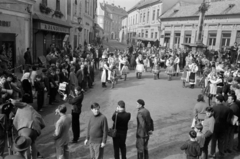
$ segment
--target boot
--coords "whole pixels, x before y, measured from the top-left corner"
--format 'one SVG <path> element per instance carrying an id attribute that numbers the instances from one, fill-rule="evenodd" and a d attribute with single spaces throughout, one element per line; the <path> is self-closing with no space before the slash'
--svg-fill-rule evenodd
<path id="1" fill-rule="evenodd" d="M 139 73 L 139 79 L 141 79 L 141 77 L 142 73 Z"/>
<path id="2" fill-rule="evenodd" d="M 160 78 L 160 74 L 158 72 L 157 77 L 159 80 Z"/>
<path id="3" fill-rule="evenodd" d="M 136 73 L 136 78 L 139 79 L 138 74 L 140 73 Z"/>

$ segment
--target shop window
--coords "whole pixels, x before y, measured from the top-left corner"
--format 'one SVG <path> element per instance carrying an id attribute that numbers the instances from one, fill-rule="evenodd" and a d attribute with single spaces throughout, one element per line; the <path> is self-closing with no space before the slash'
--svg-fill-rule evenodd
<path id="1" fill-rule="evenodd" d="M 185 43 L 191 43 L 191 34 L 186 33 L 185 35 L 184 42 Z"/>
<path id="2" fill-rule="evenodd" d="M 222 46 L 230 46 L 231 33 L 222 33 Z"/>
<path id="3" fill-rule="evenodd" d="M 154 34 L 155 33 L 151 32 L 151 38 L 153 38 Z"/>
<path id="4" fill-rule="evenodd" d="M 164 39 L 164 43 L 165 43 L 167 47 L 169 47 L 170 37 L 170 33 L 165 33 Z"/>
<path id="5" fill-rule="evenodd" d="M 42 0 L 42 4 L 46 6 L 47 6 L 47 0 Z"/>
<path id="6" fill-rule="evenodd" d="M 216 41 L 217 33 L 209 33 L 208 44 L 210 46 L 215 46 L 216 45 Z"/>
<path id="7" fill-rule="evenodd" d="M 157 20 L 160 12 L 160 9 L 157 9 L 157 18 L 156 18 Z"/>
<path id="8" fill-rule="evenodd" d="M 154 22 L 155 18 L 155 10 L 153 10 L 153 14 L 152 19 Z"/>
<path id="9" fill-rule="evenodd" d="M 60 0 L 56 0 L 56 10 L 59 11 L 60 11 Z"/>
<path id="10" fill-rule="evenodd" d="M 237 44 L 240 44 L 240 31 L 237 32 L 236 40 Z"/>
<path id="11" fill-rule="evenodd" d="M 148 38 L 148 30 L 146 30 L 145 33 L 145 38 Z"/>
<path id="12" fill-rule="evenodd" d="M 142 38 L 144 38 L 144 30 L 142 30 Z"/>

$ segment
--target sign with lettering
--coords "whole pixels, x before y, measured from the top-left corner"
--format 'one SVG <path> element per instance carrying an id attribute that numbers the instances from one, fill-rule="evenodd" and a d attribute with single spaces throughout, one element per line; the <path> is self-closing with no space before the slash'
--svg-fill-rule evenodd
<path id="1" fill-rule="evenodd" d="M 9 21 L 4 21 L 0 20 L 0 26 L 5 27 L 10 27 L 11 26 L 11 22 Z"/>
<path id="2" fill-rule="evenodd" d="M 66 33 L 70 33 L 70 32 L 69 28 L 67 28 L 59 26 L 49 24 L 41 23 L 40 24 L 40 29 L 43 30 L 51 31 L 56 32 Z"/>

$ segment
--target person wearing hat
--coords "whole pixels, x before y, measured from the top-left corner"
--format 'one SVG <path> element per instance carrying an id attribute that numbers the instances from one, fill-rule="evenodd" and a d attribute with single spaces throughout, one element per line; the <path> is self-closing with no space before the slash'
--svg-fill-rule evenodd
<path id="1" fill-rule="evenodd" d="M 192 126 L 190 127 L 194 128 L 196 123 L 197 121 L 197 123 L 200 122 L 200 123 L 203 122 L 206 114 L 205 110 L 208 106 L 204 99 L 204 96 L 201 94 L 198 95 L 197 103 L 195 105 L 193 112 L 194 116 L 192 124 Z"/>
<path id="2" fill-rule="evenodd" d="M 152 118 L 151 117 L 150 112 L 143 106 L 145 106 L 145 102 L 141 99 L 138 99 L 137 102 L 137 107 L 138 111 L 137 116 L 137 128 L 136 137 L 137 139 L 136 143 L 136 147 L 138 152 L 137 157 L 138 155 L 138 159 L 147 159 L 149 158 L 148 149 L 148 144 L 149 138 L 152 133 L 153 130 L 154 132 L 154 127 Z"/>
<path id="3" fill-rule="evenodd" d="M 27 150 L 29 149 L 32 141 L 31 140 L 29 137 L 22 136 L 18 136 L 15 140 L 14 143 L 13 148 L 16 153 L 15 155 L 9 155 L 4 158 L 5 159 L 25 159 Z"/>
<path id="4" fill-rule="evenodd" d="M 222 95 L 217 95 L 215 99 L 215 101 L 216 105 L 214 106 L 213 107 L 215 122 L 213 136 L 211 146 L 211 150 L 210 154 L 211 156 L 215 156 L 216 148 L 216 142 L 218 142 L 219 156 L 220 157 L 224 157 L 224 148 L 226 139 L 227 129 L 230 123 L 231 119 L 231 111 L 229 107 L 227 107 L 223 104 L 224 98 Z"/>
<path id="5" fill-rule="evenodd" d="M 41 115 L 30 105 L 26 103 L 17 101 L 12 99 L 10 99 L 11 103 L 15 106 L 14 107 L 18 108 L 13 121 L 13 125 L 15 129 L 16 129 L 19 136 L 23 136 L 31 138 L 32 142 L 31 143 L 31 147 L 32 151 L 31 156 L 32 154 L 32 159 L 36 159 L 37 157 L 37 151 L 36 144 L 35 144 L 37 139 L 41 134 L 41 130 L 45 127 L 45 123 Z"/>
<path id="6" fill-rule="evenodd" d="M 194 130 L 192 130 L 189 132 L 189 136 L 190 140 L 188 140 L 182 145 L 180 149 L 183 150 L 185 150 L 186 158 L 189 159 L 198 159 L 201 154 L 201 149 L 199 144 L 196 140 L 197 134 Z"/>

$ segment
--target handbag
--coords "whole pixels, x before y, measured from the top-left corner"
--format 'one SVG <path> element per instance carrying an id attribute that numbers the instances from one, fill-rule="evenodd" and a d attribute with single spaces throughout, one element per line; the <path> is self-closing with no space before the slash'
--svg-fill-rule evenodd
<path id="1" fill-rule="evenodd" d="M 111 127 L 108 131 L 108 136 L 113 137 L 113 138 L 116 137 L 117 129 L 116 131 L 117 117 L 117 112 L 116 114 L 115 120 L 112 127 L 112 129 Z M 114 124 L 115 122 L 115 126 Z"/>

